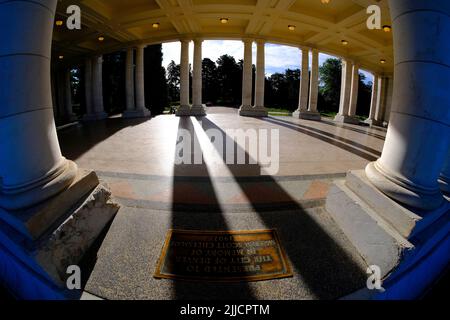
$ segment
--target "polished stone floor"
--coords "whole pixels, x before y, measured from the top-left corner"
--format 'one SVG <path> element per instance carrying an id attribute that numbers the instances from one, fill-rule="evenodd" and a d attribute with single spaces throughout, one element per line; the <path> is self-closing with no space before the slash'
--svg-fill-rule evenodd
<path id="1" fill-rule="evenodd" d="M 147 120 L 131 120 L 115 119 L 76 126 L 59 132 L 63 154 L 81 167 L 96 170 L 102 178 L 108 182 L 115 196 L 139 207 L 151 207 L 157 209 L 171 207 L 174 201 L 181 206 L 197 204 L 209 209 L 217 202 L 233 209 L 239 209 L 250 204 L 280 204 L 288 202 L 292 199 L 308 201 L 324 199 L 333 179 L 344 177 L 346 171 L 364 168 L 368 162 L 375 160 L 381 155 L 386 129 L 337 124 L 329 119 L 318 122 L 301 120 L 290 117 L 272 117 L 261 119 L 239 117 L 236 109 L 215 107 L 208 110 L 208 117 L 201 119 L 182 119 L 171 116 L 162 116 Z M 206 131 L 213 129 L 223 135 L 223 141 L 226 141 L 228 129 L 258 129 L 279 130 L 279 170 L 277 174 L 267 175 L 266 167 L 262 163 L 238 165 L 225 163 L 227 158 L 221 156 L 208 140 L 203 137 Z M 199 153 L 204 159 L 199 165 L 175 165 L 176 148 L 181 129 L 187 130 L 199 143 L 200 149 L 192 148 L 192 159 Z M 248 157 L 248 147 L 235 143 Z"/>
<path id="2" fill-rule="evenodd" d="M 63 154 L 83 168 L 94 169 L 111 188 L 114 196 L 123 205 L 101 244 L 85 288 L 87 292 L 105 299 L 238 299 L 336 299 L 359 289 L 365 285 L 365 263 L 323 207 L 330 185 L 337 179 L 343 179 L 347 171 L 364 168 L 367 163 L 379 157 L 384 143 L 385 129 L 338 124 L 329 119 L 318 122 L 300 120 L 289 117 L 271 117 L 260 119 L 239 117 L 235 109 L 214 107 L 208 109 L 208 116 L 202 119 L 165 116 L 144 120 L 123 120 L 119 118 L 75 126 L 58 132 Z M 170 228 L 201 230 L 232 230 L 277 229 L 294 271 L 294 278 L 253 283 L 227 284 L 194 283 L 168 280 L 156 280 L 152 277 L 167 232 Z M 279 130 L 279 171 L 275 174 L 267 174 L 267 161 L 249 162 L 248 143 L 232 141 L 237 150 L 242 150 L 248 163 L 239 165 L 228 163 L 221 154 L 220 145 L 212 144 L 205 133 L 214 128 L 217 137 L 226 142 L 231 129 L 244 129 Z M 175 164 L 175 155 L 180 153 L 177 147 L 191 145 L 191 149 L 185 149 L 191 159 L 204 159 L 197 164 Z M 190 133 L 195 142 L 187 143 L 179 137 L 182 131 Z"/>

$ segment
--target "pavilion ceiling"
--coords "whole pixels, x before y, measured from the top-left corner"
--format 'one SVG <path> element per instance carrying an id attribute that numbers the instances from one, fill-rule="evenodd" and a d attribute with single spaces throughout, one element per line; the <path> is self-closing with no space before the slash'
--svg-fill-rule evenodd
<path id="1" fill-rule="evenodd" d="M 63 27 L 55 27 L 53 47 L 56 54 L 62 54 L 73 58 L 80 57 L 97 52 L 111 52 L 131 45 L 167 42 L 186 38 L 201 37 L 205 39 L 239 39 L 246 38 L 265 39 L 269 42 L 290 45 L 316 48 L 323 52 L 351 59 L 370 71 L 390 73 L 393 68 L 392 32 L 388 33 L 381 30 L 369 30 L 366 25 L 368 16 L 366 10 L 369 5 L 376 4 L 382 8 L 382 25 L 391 25 L 387 0 L 331 0 L 327 5 L 318 0 L 91 0 L 63 0 L 58 2 L 57 17 L 64 19 L 66 8 L 73 3 L 79 5 L 82 10 L 82 29 L 71 31 Z M 220 22 L 220 18 L 228 18 L 228 23 L 224 24 Z M 98 36 L 104 36 L 106 41 L 98 42 Z M 343 46 L 341 40 L 347 40 L 349 45 Z M 296 30 L 289 30 L 288 25 L 294 25 Z M 153 27 L 153 23 L 159 23 L 158 29 Z M 380 59 L 386 59 L 385 65 L 380 63 Z"/>

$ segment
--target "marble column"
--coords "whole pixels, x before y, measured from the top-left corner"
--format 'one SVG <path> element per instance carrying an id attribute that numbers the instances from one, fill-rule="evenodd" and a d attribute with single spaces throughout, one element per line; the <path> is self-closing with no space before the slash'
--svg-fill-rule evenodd
<path id="1" fill-rule="evenodd" d="M 374 124 L 376 108 L 377 104 L 378 92 L 378 79 L 379 79 L 378 75 L 374 75 L 374 78 L 372 88 L 371 100 L 370 111 L 368 119 L 364 122 L 370 125 L 372 125 Z"/>
<path id="2" fill-rule="evenodd" d="M 387 127 L 389 123 L 392 106 L 393 89 L 393 85 L 394 81 L 392 76 L 388 76 L 386 77 L 387 81 L 386 92 L 385 103 L 383 119 L 383 126 Z"/>
<path id="3" fill-rule="evenodd" d="M 103 58 L 100 54 L 92 59 L 92 83 L 91 81 L 92 106 L 91 113 L 88 113 L 84 118 L 84 120 L 90 121 L 106 119 L 108 116 L 104 110 L 103 95 L 103 67 Z M 86 78 L 89 77 L 87 73 Z"/>
<path id="4" fill-rule="evenodd" d="M 253 111 L 255 117 L 264 117 L 268 116 L 268 112 L 264 105 L 265 91 L 265 41 L 261 40 L 257 40 L 257 61 L 256 68 L 255 91 L 255 105 Z"/>
<path id="5" fill-rule="evenodd" d="M 375 120 L 373 124 L 374 124 L 378 126 L 382 126 L 384 117 L 385 104 L 386 94 L 386 79 L 383 75 L 378 78 L 378 84 L 377 101 L 375 113 Z"/>
<path id="6" fill-rule="evenodd" d="M 83 119 L 88 121 L 92 119 L 95 119 L 94 112 L 93 103 L 93 99 L 92 92 L 93 94 L 92 81 L 92 75 L 93 77 L 92 68 L 92 59 L 90 58 L 86 58 L 85 60 L 84 79 L 85 91 L 85 95 L 86 113 Z"/>
<path id="7" fill-rule="evenodd" d="M 55 75 L 56 77 L 54 69 L 52 66 L 51 71 L 51 84 L 52 98 L 52 102 L 54 114 L 54 118 L 56 118 L 58 113 L 57 106 L 56 90 Z"/>
<path id="8" fill-rule="evenodd" d="M 439 180 L 440 186 L 441 186 L 441 190 L 448 195 L 450 195 L 450 147 L 449 145 L 449 150 L 446 159 L 445 164 L 441 172 Z"/>
<path id="9" fill-rule="evenodd" d="M 352 63 L 347 60 L 342 60 L 342 69 L 341 88 L 340 101 L 339 112 L 337 116 L 335 117 L 335 121 L 339 122 L 346 123 L 356 124 L 353 118 L 348 116 L 350 106 L 351 86 L 353 71 Z"/>
<path id="10" fill-rule="evenodd" d="M 0 63 L 1 67 L 0 78 L 0 153 L 0 212 L 25 209 L 51 198 L 65 189 L 73 182 L 77 173 L 77 166 L 63 157 L 60 150 L 53 114 L 50 73 L 52 33 L 56 0 L 45 0 L 38 3 L 33 1 L 0 1 L 0 19 L 3 23 L 0 33 L 1 44 L 0 49 Z"/>
<path id="11" fill-rule="evenodd" d="M 144 55 L 144 51 L 146 46 L 141 45 L 136 48 L 136 59 L 135 76 L 135 80 L 136 106 L 135 117 L 148 117 L 151 115 L 151 111 L 146 108 L 145 93 L 145 73 L 144 65 L 145 67 Z"/>
<path id="12" fill-rule="evenodd" d="M 71 122 L 77 120 L 77 116 L 73 113 L 72 92 L 71 83 L 71 68 L 67 68 L 65 71 L 65 98 L 66 116 L 67 120 Z"/>
<path id="13" fill-rule="evenodd" d="M 308 111 L 303 117 L 304 119 L 315 120 L 321 120 L 321 116 L 317 110 L 318 99 L 319 81 L 319 53 L 317 49 L 312 49 L 312 63 L 311 68 L 310 85 L 309 106 Z"/>
<path id="14" fill-rule="evenodd" d="M 189 84 L 190 79 L 189 60 L 189 50 L 190 40 L 185 39 L 181 41 L 181 47 L 180 70 L 180 106 L 175 114 L 178 116 L 189 116 L 191 107 L 190 105 Z"/>
<path id="15" fill-rule="evenodd" d="M 62 155 L 58 141 L 53 114 L 50 73 L 52 34 L 57 0 L 0 1 L 1 40 L 0 53 L 0 240 L 0 281 L 18 300 L 50 300 L 73 299 L 75 292 L 69 292 L 66 282 L 68 266 L 78 265 L 101 232 L 113 217 L 119 208 L 110 197 L 110 191 L 99 184 L 99 180 L 94 172 L 79 170 L 74 162 L 66 160 Z"/>
<path id="16" fill-rule="evenodd" d="M 194 50 L 193 73 L 193 83 L 192 90 L 193 100 L 193 104 L 190 111 L 190 116 L 205 116 L 206 112 L 205 108 L 202 102 L 202 49 L 203 39 L 194 39 Z"/>
<path id="17" fill-rule="evenodd" d="M 249 39 L 243 40 L 244 44 L 244 56 L 243 71 L 242 94 L 242 104 L 238 113 L 242 116 L 250 116 L 252 113 L 252 81 L 252 48 L 253 40 Z"/>
<path id="18" fill-rule="evenodd" d="M 136 110 L 135 98 L 134 73 L 134 48 L 127 48 L 125 71 L 126 76 L 125 80 L 126 90 L 126 109 L 122 116 L 125 118 L 133 118 Z"/>
<path id="19" fill-rule="evenodd" d="M 301 72 L 301 76 L 299 94 L 299 106 L 296 112 L 295 111 L 292 117 L 301 118 L 302 114 L 308 111 L 308 104 L 309 82 L 309 49 L 301 49 L 302 55 Z"/>
<path id="20" fill-rule="evenodd" d="M 360 122 L 356 119 L 357 104 L 358 99 L 359 83 L 359 66 L 355 63 L 352 68 L 352 75 L 351 88 L 350 99 L 349 108 L 349 112 L 348 116 L 351 117 L 355 118 L 355 122 L 356 121 Z"/>
<path id="21" fill-rule="evenodd" d="M 379 160 L 367 166 L 366 173 L 371 182 L 383 193 L 401 203 L 413 208 L 429 211 L 439 208 L 444 202 L 438 180 L 447 159 L 450 142 L 450 96 L 448 92 L 450 85 L 450 55 L 448 55 L 448 34 L 450 34 L 450 7 L 447 0 L 423 1 L 389 0 L 394 33 L 395 70 L 393 101 L 390 122 L 382 155 Z"/>

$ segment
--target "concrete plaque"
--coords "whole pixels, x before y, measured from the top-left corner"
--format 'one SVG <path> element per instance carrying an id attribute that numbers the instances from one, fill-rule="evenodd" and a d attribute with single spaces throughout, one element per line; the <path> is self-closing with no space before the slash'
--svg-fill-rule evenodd
<path id="1" fill-rule="evenodd" d="M 154 277 L 158 279 L 169 279 L 203 281 L 220 282 L 249 282 L 292 277 L 292 271 L 275 230 L 235 231 L 199 231 L 169 230 Z"/>

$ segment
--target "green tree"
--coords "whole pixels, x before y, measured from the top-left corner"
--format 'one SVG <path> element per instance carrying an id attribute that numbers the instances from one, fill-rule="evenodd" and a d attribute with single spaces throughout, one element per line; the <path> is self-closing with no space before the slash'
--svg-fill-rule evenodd
<path id="1" fill-rule="evenodd" d="M 173 59 L 169 65 L 168 64 L 167 71 L 167 76 L 168 94 L 169 102 L 171 103 L 175 103 L 180 101 L 180 65 L 175 63 Z"/>
<path id="2" fill-rule="evenodd" d="M 216 63 L 208 58 L 204 58 L 202 62 L 202 75 L 203 87 L 202 85 L 203 91 L 203 100 L 205 103 L 215 105 L 219 97 L 219 82 L 217 76 L 217 67 Z"/>
<path id="3" fill-rule="evenodd" d="M 146 106 L 152 113 L 152 115 L 158 115 L 163 114 L 164 110 L 169 106 L 168 91 L 168 87 L 166 77 L 166 71 L 162 64 L 163 60 L 162 45 L 158 44 L 146 47 L 144 51 L 145 69 L 145 92 Z"/>
<path id="4" fill-rule="evenodd" d="M 227 55 L 222 55 L 217 61 L 217 78 L 219 82 L 219 103 L 225 105 L 231 105 L 235 106 L 241 104 L 242 92 L 242 63 L 238 64 L 233 56 Z"/>
<path id="5" fill-rule="evenodd" d="M 370 112 L 370 108 L 372 91 L 372 87 L 373 83 L 372 82 L 368 82 L 366 76 L 360 72 L 359 77 L 359 85 L 357 105 L 357 112 L 356 110 L 357 115 L 364 116 L 368 117 Z"/>
<path id="6" fill-rule="evenodd" d="M 319 109 L 322 111 L 338 112 L 339 108 L 340 94 L 341 85 L 342 65 L 339 59 L 330 58 L 326 60 L 324 64 L 319 68 L 320 79 L 319 98 Z"/>

